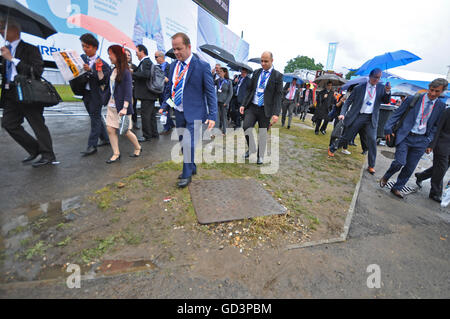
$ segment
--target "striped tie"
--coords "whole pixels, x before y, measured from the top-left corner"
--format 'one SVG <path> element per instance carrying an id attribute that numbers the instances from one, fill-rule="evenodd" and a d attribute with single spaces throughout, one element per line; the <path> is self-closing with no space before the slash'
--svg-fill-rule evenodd
<path id="1" fill-rule="evenodd" d="M 10 83 L 13 79 L 11 79 L 12 73 L 12 67 L 13 63 L 11 61 L 7 60 L 6 61 L 6 72 L 5 76 L 6 80 L 6 83 Z M 11 51 L 11 44 L 7 45 L 7 48 Z"/>
<path id="2" fill-rule="evenodd" d="M 174 101 L 177 106 L 181 105 L 182 101 L 183 94 L 183 90 L 184 76 L 179 82 L 176 88 L 175 89 L 175 96 Z M 178 76 L 181 74 L 185 67 L 185 63 L 181 61 L 181 65 L 180 70 Z"/>
<path id="3" fill-rule="evenodd" d="M 265 84 L 267 77 L 268 71 L 264 71 L 263 73 L 264 73 L 261 79 L 259 86 L 259 88 L 264 90 L 265 88 Z M 264 92 L 259 92 L 257 93 L 258 99 L 258 106 L 263 106 L 264 102 Z"/>

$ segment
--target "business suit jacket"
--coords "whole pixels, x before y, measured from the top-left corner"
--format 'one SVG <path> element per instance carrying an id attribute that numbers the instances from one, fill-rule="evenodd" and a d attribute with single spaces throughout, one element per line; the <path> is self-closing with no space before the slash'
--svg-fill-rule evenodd
<path id="1" fill-rule="evenodd" d="M 223 84 L 221 88 L 221 92 L 219 92 L 220 86 L 220 79 L 216 81 L 217 95 L 217 99 L 219 103 L 224 103 L 228 107 L 233 96 L 233 89 L 232 84 L 230 80 L 224 79 L 225 82 Z"/>
<path id="2" fill-rule="evenodd" d="M 274 115 L 279 116 L 281 109 L 281 105 L 283 85 L 283 75 L 274 68 L 268 80 L 266 88 L 264 94 L 264 106 L 265 116 L 269 118 Z M 257 89 L 259 78 L 263 69 L 261 68 L 254 72 L 253 76 L 250 83 L 247 93 L 247 95 L 242 105 L 247 110 L 252 102 Z"/>
<path id="3" fill-rule="evenodd" d="M 104 76 L 102 80 L 99 79 L 98 74 L 95 68 L 95 62 L 92 67 L 91 70 L 82 75 L 87 78 L 87 82 L 89 83 L 90 91 L 86 90 L 83 94 L 83 98 L 86 98 L 87 95 L 90 95 L 89 104 L 92 105 L 102 106 L 107 104 L 109 100 L 109 81 L 111 74 L 111 69 L 109 65 L 106 61 L 102 60 L 103 65 L 102 69 Z M 89 58 L 84 53 L 81 57 L 87 65 L 89 63 Z"/>
<path id="4" fill-rule="evenodd" d="M 367 83 L 365 83 L 355 87 L 346 101 L 342 107 L 340 115 L 345 115 L 344 124 L 347 128 L 353 123 L 359 114 L 363 104 L 366 92 L 367 87 Z M 376 93 L 375 102 L 373 106 L 372 121 L 372 128 L 376 129 L 378 125 L 379 113 L 381 103 L 388 104 L 390 101 L 390 94 L 385 93 L 385 85 L 378 83 L 376 86 Z M 349 108 L 350 106 L 353 106 L 349 109 Z"/>
<path id="5" fill-rule="evenodd" d="M 111 93 L 114 99 L 116 107 L 118 114 L 122 110 L 125 101 L 128 101 L 129 103 L 127 110 L 127 115 L 133 114 L 134 112 L 132 105 L 132 96 L 133 92 L 132 87 L 132 79 L 131 72 L 126 68 L 125 71 L 120 82 L 115 82 L 114 92 Z"/>
<path id="6" fill-rule="evenodd" d="M 445 156 L 450 156 L 450 108 L 446 108 L 442 113 L 434 139 L 430 146 L 433 150 L 434 153 L 441 154 Z"/>
<path id="7" fill-rule="evenodd" d="M 239 108 L 242 104 L 248 92 L 248 90 L 251 80 L 251 78 L 247 75 L 242 81 L 241 85 L 240 85 L 237 97 L 238 106 Z M 237 84 L 236 85 L 237 87 Z"/>
<path id="8" fill-rule="evenodd" d="M 301 94 L 301 103 L 304 104 L 305 102 L 306 91 L 309 91 L 308 100 L 308 104 L 312 104 L 313 100 L 313 90 L 311 89 L 305 89 Z"/>
<path id="9" fill-rule="evenodd" d="M 396 134 L 396 145 L 402 142 L 408 135 L 411 131 L 415 123 L 416 119 L 418 115 L 421 110 L 422 100 L 424 95 L 423 93 L 416 103 L 413 109 L 411 109 L 406 117 L 403 122 L 402 126 L 398 130 Z M 427 138 L 428 147 L 431 147 L 431 142 L 432 142 L 437 131 L 440 117 L 445 108 L 445 104 L 438 99 L 435 104 L 434 108 L 427 122 L 427 126 L 425 135 Z M 409 105 L 414 97 L 415 96 L 411 96 L 407 98 L 388 120 L 384 128 L 385 135 L 391 134 L 393 127 L 399 120 L 403 114 L 409 107 Z"/>
<path id="10" fill-rule="evenodd" d="M 317 96 L 317 106 L 315 111 L 314 116 L 317 119 L 323 119 L 328 120 L 328 114 L 336 103 L 336 100 L 334 96 L 334 91 L 329 91 L 329 93 L 326 89 L 321 91 L 320 91 Z M 326 99 L 325 95 L 327 95 Z"/>
<path id="11" fill-rule="evenodd" d="M 294 95 L 293 102 L 297 104 L 301 103 L 300 102 L 300 90 L 299 85 L 296 85 L 297 90 L 296 91 Z M 283 89 L 282 95 L 282 99 L 285 100 L 286 98 L 286 96 L 289 92 L 289 88 L 290 90 L 291 83 L 286 83 Z"/>
<path id="12" fill-rule="evenodd" d="M 33 72 L 36 78 L 38 78 L 42 75 L 43 69 L 44 64 L 40 53 L 38 48 L 21 40 L 18 45 L 14 57 L 21 60 L 19 64 L 16 67 L 17 73 L 21 75 L 31 76 L 31 67 L 33 67 Z M 6 60 L 0 56 L 0 60 L 2 64 L 1 68 L 2 80 L 1 89 L 2 87 L 2 93 L 0 107 L 3 107 L 4 92 L 4 88 L 6 83 Z"/>
<path id="13" fill-rule="evenodd" d="M 132 76 L 135 81 L 135 98 L 142 100 L 157 100 L 158 96 L 149 91 L 147 85 L 147 81 L 150 76 L 152 64 L 153 64 L 149 57 L 145 57 L 147 58 L 142 59 L 139 64 L 137 69 Z"/>
<path id="14" fill-rule="evenodd" d="M 217 117 L 217 98 L 214 85 L 213 78 L 211 73 L 209 64 L 201 60 L 194 54 L 191 60 L 189 69 L 185 78 L 183 94 L 183 111 L 185 120 L 189 123 L 193 123 L 196 119 L 205 122 L 207 119 L 216 121 Z M 167 103 L 167 99 L 172 98 L 173 75 L 178 61 L 174 61 L 170 66 L 169 81 L 164 93 L 162 108 L 167 111 L 170 107 Z"/>

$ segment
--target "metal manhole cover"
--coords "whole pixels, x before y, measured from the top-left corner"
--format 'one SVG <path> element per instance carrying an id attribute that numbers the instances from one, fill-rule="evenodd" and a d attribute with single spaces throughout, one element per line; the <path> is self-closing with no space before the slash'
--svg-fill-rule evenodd
<path id="1" fill-rule="evenodd" d="M 249 179 L 229 179 L 225 180 L 205 180 L 193 181 L 189 187 L 193 204 L 199 223 L 204 224 L 236 220 L 240 220 L 248 218 L 280 214 L 284 214 L 287 209 L 276 202 L 270 194 L 259 184 L 255 180 Z"/>
<path id="2" fill-rule="evenodd" d="M 406 186 L 404 186 L 401 191 L 404 195 L 408 195 L 417 192 L 418 190 L 417 188 L 413 188 Z M 395 184 L 395 182 L 390 180 L 389 180 L 386 185 L 388 189 L 392 189 L 392 188 Z"/>

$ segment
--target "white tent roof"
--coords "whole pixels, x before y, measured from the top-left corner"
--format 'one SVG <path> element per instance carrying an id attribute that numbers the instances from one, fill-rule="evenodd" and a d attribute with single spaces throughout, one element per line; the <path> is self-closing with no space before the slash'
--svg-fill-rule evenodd
<path id="1" fill-rule="evenodd" d="M 406 80 L 423 81 L 430 82 L 438 78 L 446 78 L 446 75 L 440 74 L 429 73 L 413 71 L 403 69 L 399 68 L 392 68 L 394 69 L 389 69 L 387 72 L 397 76 Z"/>

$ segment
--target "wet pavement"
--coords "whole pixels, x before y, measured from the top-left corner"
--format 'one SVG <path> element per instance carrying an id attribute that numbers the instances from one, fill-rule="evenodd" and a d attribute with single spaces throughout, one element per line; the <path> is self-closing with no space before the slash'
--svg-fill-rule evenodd
<path id="1" fill-rule="evenodd" d="M 81 289 L 69 289 L 63 281 L 45 283 L 0 285 L 0 298 L 41 298 L 254 298 L 450 298 L 450 207 L 444 208 L 428 199 L 429 181 L 423 182 L 424 188 L 410 194 L 403 201 L 394 197 L 387 188 L 381 189 L 377 182 L 391 163 L 394 150 L 386 147 L 379 147 L 375 177 L 364 172 L 347 242 L 286 251 L 276 251 L 278 262 L 264 259 L 264 252 L 254 260 L 241 255 L 233 248 L 219 252 L 234 263 L 221 263 L 220 258 L 209 258 L 201 270 L 181 265 L 158 265 L 148 261 L 126 261 L 108 260 L 82 268 L 84 276 Z M 112 151 L 108 147 L 99 149 L 99 154 L 81 159 L 79 152 L 85 148 L 89 126 L 88 118 L 49 116 L 47 121 L 54 140 L 55 149 L 60 165 L 35 169 L 19 162 L 27 154 L 12 141 L 4 130 L 0 131 L 0 141 L 5 151 L 0 159 L 1 199 L 0 203 L 2 234 L 0 246 L 8 245 L 9 249 L 19 244 L 23 237 L 4 239 L 11 231 L 45 216 L 55 225 L 67 222 L 77 217 L 79 198 L 140 169 L 168 159 L 171 147 L 170 137 L 163 136 L 159 140 L 143 143 L 144 155 L 138 159 L 125 158 L 119 165 L 111 166 L 104 163 Z M 67 275 L 65 265 L 55 265 L 43 271 L 36 265 L 36 273 L 29 276 L 43 280 Z M 379 265 L 381 272 L 381 288 L 367 287 L 369 265 Z M 424 156 L 417 170 L 425 169 L 432 165 L 430 157 Z M 247 268 L 254 269 L 255 275 L 248 278 L 239 276 L 240 271 Z M 123 153 L 132 151 L 131 145 L 122 139 L 121 148 Z M 414 176 L 407 185 L 415 191 Z M 448 171 L 445 181 L 450 178 Z"/>

